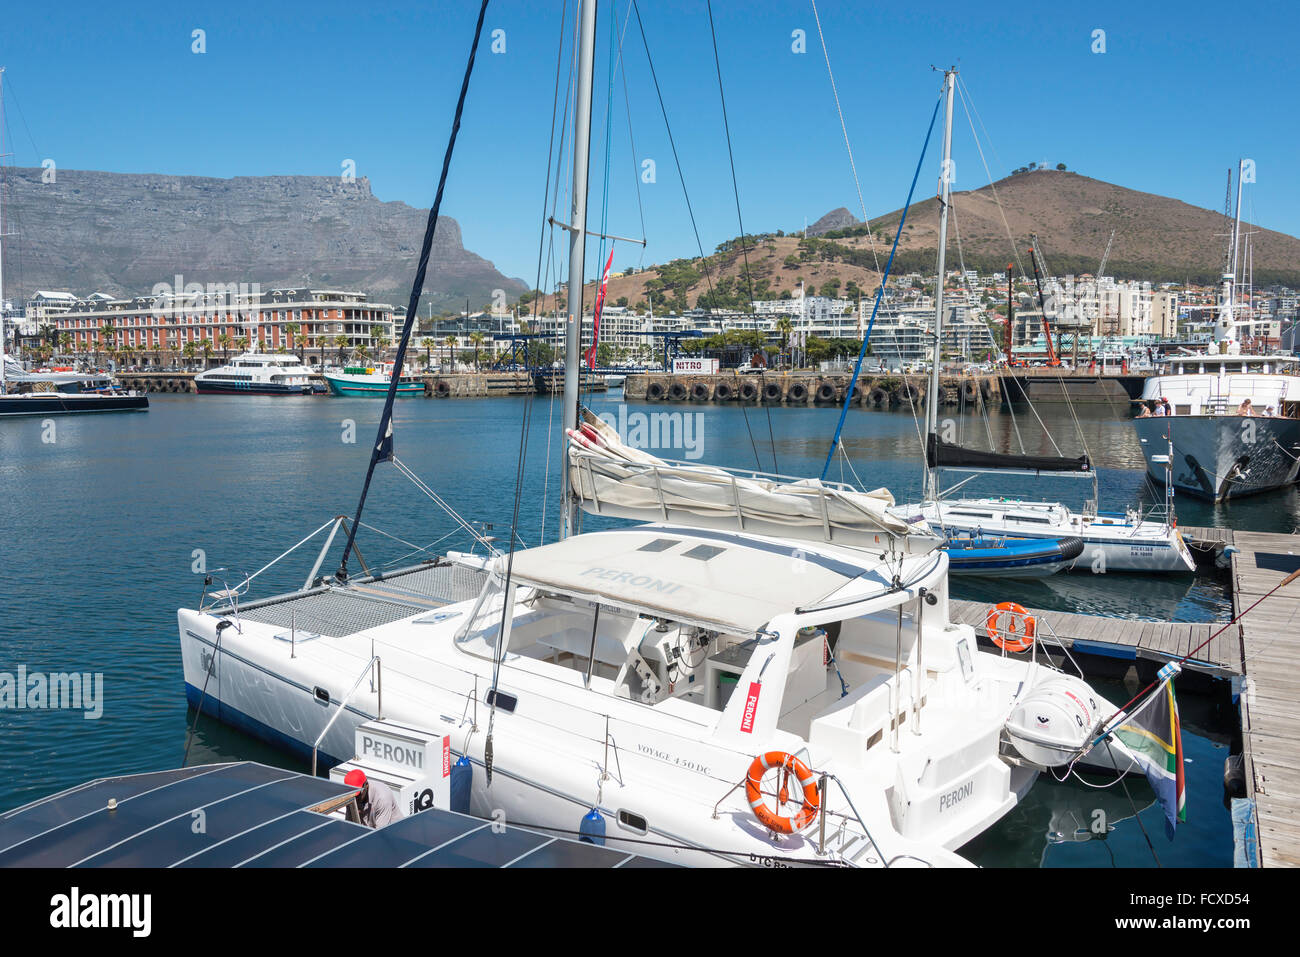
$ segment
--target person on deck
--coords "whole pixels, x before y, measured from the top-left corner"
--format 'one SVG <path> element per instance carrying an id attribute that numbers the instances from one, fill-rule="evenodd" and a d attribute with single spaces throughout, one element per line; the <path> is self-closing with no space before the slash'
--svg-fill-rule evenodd
<path id="1" fill-rule="evenodd" d="M 1171 417 L 1174 413 L 1167 397 L 1161 397 L 1160 402 L 1164 410 L 1164 414 Z"/>
<path id="2" fill-rule="evenodd" d="M 1153 416 L 1158 417 L 1162 417 L 1166 415 L 1165 408 L 1158 400 L 1154 402 Z"/>
<path id="3" fill-rule="evenodd" d="M 395 798 L 389 788 L 380 781 L 371 782 L 360 768 L 356 768 L 348 772 L 344 779 L 344 785 L 360 788 L 355 804 L 361 823 L 372 828 L 381 828 L 399 819 L 403 816 Z"/>
<path id="4" fill-rule="evenodd" d="M 1150 408 L 1144 401 L 1141 405 L 1141 410 L 1137 417 L 1151 417 L 1152 413 Z"/>
<path id="5" fill-rule="evenodd" d="M 1237 415 L 1242 416 L 1254 416 L 1252 400 L 1248 398 L 1243 400 L 1238 409 Z"/>

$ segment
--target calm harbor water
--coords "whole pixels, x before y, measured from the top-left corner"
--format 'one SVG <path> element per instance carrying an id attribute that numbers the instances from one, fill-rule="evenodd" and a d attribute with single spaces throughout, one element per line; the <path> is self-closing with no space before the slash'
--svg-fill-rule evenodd
<path id="1" fill-rule="evenodd" d="M 193 606 L 202 588 L 195 561 L 250 574 L 335 514 L 353 512 L 380 409 L 375 400 L 160 396 L 148 413 L 56 418 L 53 432 L 39 420 L 0 421 L 0 552 L 0 671 L 103 673 L 103 716 L 95 721 L 71 711 L 0 710 L 0 810 L 95 777 L 178 766 L 186 744 L 187 718 L 175 631 L 177 606 Z M 1129 779 L 1129 794 L 1045 781 L 1012 814 L 967 850 L 980 864 L 1150 866 L 1153 858 L 1132 815 L 1136 807 L 1164 865 L 1213 866 L 1231 863 L 1231 830 L 1220 787 L 1230 714 L 1224 696 L 1182 695 L 1189 784 L 1188 822 L 1170 844 L 1146 782 Z M 498 538 L 508 535 L 522 414 L 529 403 L 533 409 L 520 537 L 529 545 L 554 536 L 558 479 L 555 458 L 559 403 L 542 398 L 398 402 L 396 418 L 397 455 L 467 518 L 491 523 Z M 754 464 L 792 474 L 819 474 L 837 414 L 826 409 L 776 409 L 768 410 L 710 406 L 627 405 L 621 414 L 690 414 L 690 446 L 662 450 L 668 458 L 699 454 L 703 462 L 749 467 Z M 1211 574 L 1158 580 L 1119 575 L 1057 576 L 1042 583 L 955 581 L 955 595 L 1146 619 L 1223 620 L 1228 616 L 1226 581 Z M 1131 427 L 1106 409 L 1068 411 L 1039 409 L 1064 453 L 1086 447 L 1099 465 L 1102 509 L 1154 502 Z M 866 485 L 887 485 L 900 500 L 917 497 L 921 480 L 918 431 L 910 414 L 852 410 L 843 439 L 853 469 Z M 435 551 L 467 545 L 450 519 L 389 466 L 378 468 L 365 521 L 387 533 Z M 1300 502 L 1293 491 L 1221 508 L 1180 501 L 1181 523 L 1292 531 L 1300 525 Z M 189 761 L 247 758 L 288 765 L 289 759 L 254 740 L 203 720 Z M 1017 427 L 1029 451 L 1048 451 L 1037 421 L 953 414 L 961 431 L 1018 451 Z M 1030 494 L 1081 505 L 1092 483 L 1063 479 L 1046 488 L 1000 479 L 971 493 Z M 315 555 L 304 549 L 258 578 L 254 598 L 299 587 Z M 410 547 L 364 530 L 359 540 L 371 565 L 409 563 Z M 1114 827 L 1107 840 L 1081 840 L 1099 807 Z M 619 394 L 594 398 L 594 409 L 620 415 Z"/>

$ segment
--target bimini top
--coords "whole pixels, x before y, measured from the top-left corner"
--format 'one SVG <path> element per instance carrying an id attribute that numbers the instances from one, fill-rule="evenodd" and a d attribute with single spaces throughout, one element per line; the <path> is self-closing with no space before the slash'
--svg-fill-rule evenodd
<path id="1" fill-rule="evenodd" d="M 323 813 L 357 791 L 338 782 L 251 762 L 238 762 L 100 779 L 0 815 L 0 867 L 230 867 L 253 866 L 290 867 L 571 867 L 669 866 L 634 855 L 514 826 L 493 829 L 483 820 L 445 810 L 428 809 L 375 830 Z M 205 826 L 197 832 L 192 823 L 202 808 Z"/>
<path id="2" fill-rule="evenodd" d="M 757 631 L 774 617 L 836 598 L 872 598 L 888 590 L 892 579 L 888 569 L 868 553 L 744 534 L 666 525 L 646 525 L 628 529 L 588 533 L 513 554 L 512 581 L 666 618 L 745 633 Z M 505 576 L 506 557 L 497 559 L 496 576 Z"/>

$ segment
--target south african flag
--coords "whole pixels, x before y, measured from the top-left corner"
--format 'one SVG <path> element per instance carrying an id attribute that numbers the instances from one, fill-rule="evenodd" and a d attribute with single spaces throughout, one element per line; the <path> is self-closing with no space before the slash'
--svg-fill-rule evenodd
<path id="1" fill-rule="evenodd" d="M 1138 709 L 1128 716 L 1115 732 L 1118 738 L 1132 753 L 1144 771 L 1165 813 L 1167 837 L 1172 841 L 1178 821 L 1185 821 L 1185 777 L 1180 724 L 1172 677 L 1165 680 Z"/>

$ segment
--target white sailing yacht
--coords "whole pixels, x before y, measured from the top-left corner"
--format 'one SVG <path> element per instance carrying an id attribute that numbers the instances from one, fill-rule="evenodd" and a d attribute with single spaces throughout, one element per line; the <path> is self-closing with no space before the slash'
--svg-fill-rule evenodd
<path id="1" fill-rule="evenodd" d="M 299 751 L 337 762 L 354 754 L 358 727 L 446 737 L 445 758 L 472 769 L 467 808 L 482 816 L 562 831 L 583 831 L 609 846 L 689 864 L 904 866 L 964 865 L 956 850 L 1013 808 L 1043 768 L 1073 762 L 1113 708 L 1080 678 L 1062 673 L 1034 648 L 1025 656 L 980 651 L 972 627 L 952 622 L 948 609 L 948 561 L 935 538 L 887 513 L 887 496 L 829 492 L 819 483 L 716 483 L 735 508 L 705 502 L 698 519 L 575 534 L 576 496 L 584 497 L 582 452 L 575 441 L 564 474 L 564 537 L 555 543 L 480 557 L 454 553 L 439 563 L 355 580 L 346 577 L 348 550 L 334 579 L 317 578 L 328 540 L 302 592 L 239 606 L 239 588 L 222 590 L 215 605 L 178 611 L 178 625 L 187 696 L 198 709 Z M 581 317 L 595 1 L 583 0 L 580 14 L 569 303 Z M 576 434 L 580 324 L 570 321 L 566 363 L 565 433 Z M 390 391 L 371 464 L 394 457 Z M 681 508 L 694 487 L 670 482 L 654 491 L 664 509 Z M 790 496 L 815 520 L 788 521 Z M 954 73 L 947 73 L 944 92 L 951 115 Z M 1103 766 L 1129 767 L 1121 748 Z"/>
<path id="2" fill-rule="evenodd" d="M 911 522 L 924 521 L 944 534 L 980 538 L 1056 540 L 1064 544 L 1073 539 L 1083 543 L 1050 570 L 1162 572 L 1194 572 L 1196 563 L 1177 529 L 1171 496 L 1144 514 L 1134 507 L 1122 513 L 1099 512 L 1098 477 L 1087 455 L 1075 457 L 999 453 L 966 448 L 944 440 L 938 433 L 939 379 L 943 341 L 944 261 L 950 188 L 946 175 L 942 187 L 933 349 L 926 409 L 925 496 L 922 502 L 897 506 L 896 513 Z M 1062 504 L 1004 497 L 958 498 L 953 494 L 981 474 L 1014 474 L 1092 479 L 1092 497 L 1081 514 Z M 938 475 L 949 471 L 968 474 L 966 478 L 947 490 L 940 489 Z M 945 133 L 945 158 L 950 147 L 950 133 Z"/>

